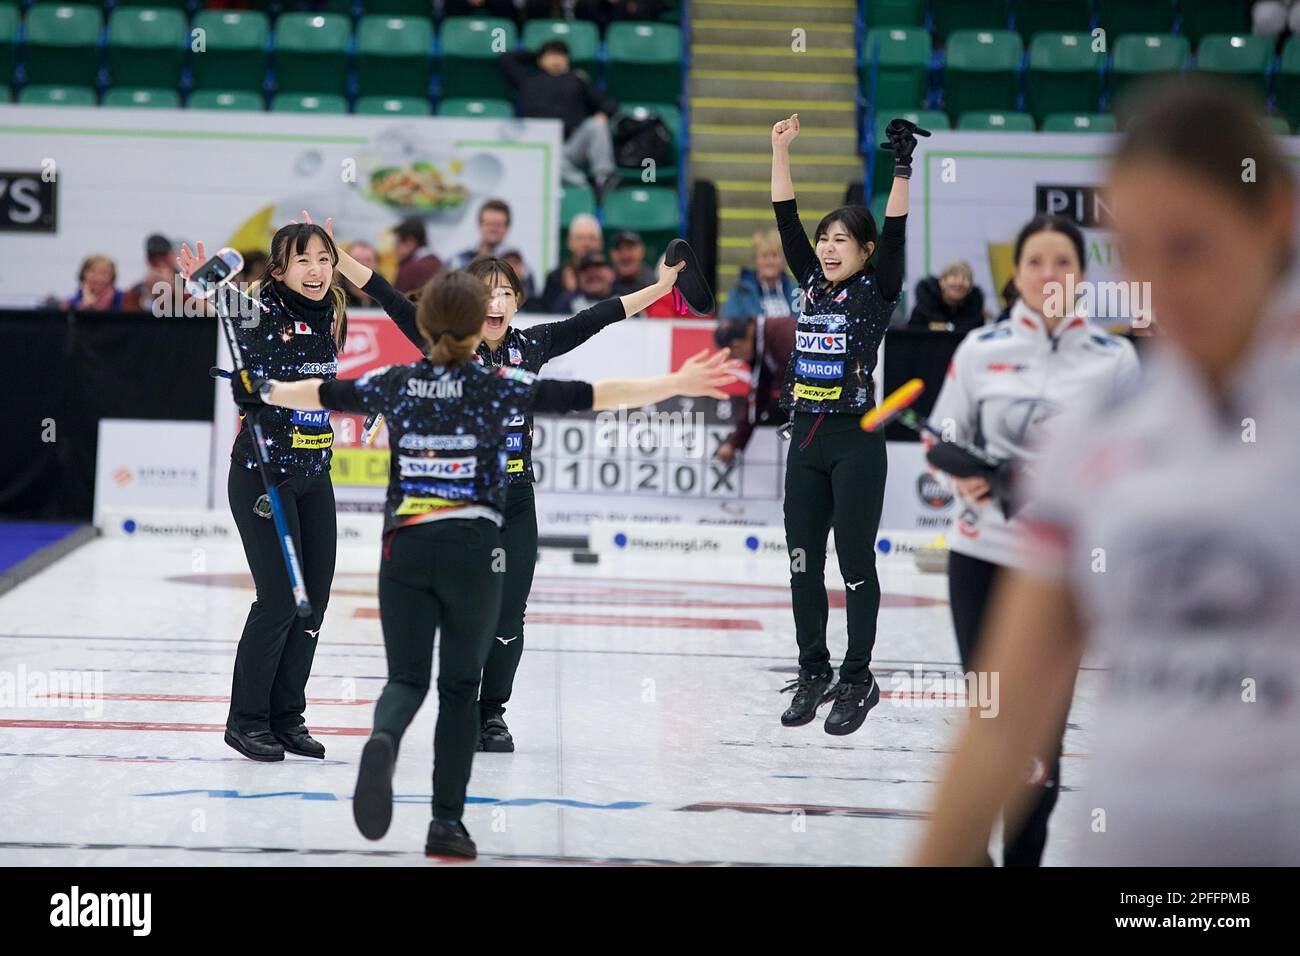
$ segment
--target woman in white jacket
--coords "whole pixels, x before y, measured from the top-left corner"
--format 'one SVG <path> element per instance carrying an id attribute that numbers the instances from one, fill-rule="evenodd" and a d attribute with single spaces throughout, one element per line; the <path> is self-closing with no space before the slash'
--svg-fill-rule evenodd
<path id="1" fill-rule="evenodd" d="M 998 459 L 1011 460 L 1020 478 L 1039 455 L 1047 433 L 1061 412 L 1092 396 L 1106 393 L 1137 375 L 1137 359 L 1132 344 L 1097 327 L 1065 295 L 1083 287 L 1085 244 L 1077 225 L 1057 216 L 1039 215 L 1023 227 L 1014 245 L 1014 282 L 1020 296 L 1007 319 L 986 330 L 969 333 L 955 352 L 947 377 L 931 413 L 930 423 L 949 439 L 976 443 Z M 969 671 L 974 661 L 988 600 L 1001 568 L 1016 566 L 1021 520 L 1005 518 L 984 477 L 953 478 L 962 508 L 950 539 L 949 598 L 962 666 Z M 1004 838 L 1004 865 L 1038 866 L 1046 839 L 1047 819 L 1056 800 L 1059 777 L 1059 756 L 1048 767 L 1036 766 L 1030 782 L 1040 790 L 1030 815 L 1021 827 L 1008 822 Z"/>

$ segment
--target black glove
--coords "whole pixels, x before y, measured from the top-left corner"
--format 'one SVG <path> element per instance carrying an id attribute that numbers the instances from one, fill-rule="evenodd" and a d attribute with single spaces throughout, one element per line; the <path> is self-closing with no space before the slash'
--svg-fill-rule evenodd
<path id="1" fill-rule="evenodd" d="M 894 155 L 894 176 L 909 179 L 911 175 L 911 159 L 917 144 L 916 135 L 931 136 L 930 132 L 903 118 L 895 118 L 886 126 L 885 134 L 888 142 L 880 144 L 880 148 L 892 151 Z"/>
<path id="2" fill-rule="evenodd" d="M 253 377 L 246 371 L 234 373 L 231 377 L 232 394 L 236 405 L 261 405 L 263 401 L 261 393 L 261 387 L 269 381 L 265 378 Z"/>

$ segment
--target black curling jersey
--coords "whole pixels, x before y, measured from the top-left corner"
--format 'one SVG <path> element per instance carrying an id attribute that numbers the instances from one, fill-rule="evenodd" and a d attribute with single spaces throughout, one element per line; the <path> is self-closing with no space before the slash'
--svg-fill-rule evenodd
<path id="1" fill-rule="evenodd" d="M 289 382 L 311 378 L 333 379 L 337 374 L 338 352 L 333 331 L 336 318 L 328 297 L 321 303 L 309 303 L 274 281 L 258 288 L 260 307 L 239 299 L 248 315 L 233 318 L 238 343 L 243 353 L 244 363 L 251 376 Z M 278 475 L 315 477 L 328 471 L 332 450 L 333 434 L 327 411 L 301 411 L 263 405 L 257 409 L 259 423 L 265 437 L 271 470 Z M 251 431 L 245 422 L 232 445 L 231 462 L 250 470 L 258 467 Z M 394 319 L 408 339 L 423 345 L 414 322 Z"/>
<path id="2" fill-rule="evenodd" d="M 409 365 L 378 368 L 355 380 L 324 381 L 319 390 L 320 402 L 329 409 L 357 413 L 382 413 L 387 421 L 390 440 L 390 474 L 385 510 L 385 533 L 414 524 L 446 518 L 487 517 L 501 525 L 506 493 L 507 454 L 503 441 L 512 420 L 533 410 L 559 413 L 592 408 L 592 386 L 583 382 L 539 381 L 534 374 L 513 367 L 491 368 L 471 361 L 450 369 L 425 359 Z"/>
<path id="3" fill-rule="evenodd" d="M 626 317 L 622 302 L 616 297 L 601 301 L 566 320 L 536 325 L 526 329 L 509 328 L 495 351 L 486 340 L 480 342 L 477 353 L 478 363 L 488 367 L 516 368 L 535 374 L 552 358 L 566 354 L 609 325 Z M 531 483 L 535 478 L 532 460 L 533 421 L 531 414 L 521 413 L 510 422 L 503 438 L 508 484 Z M 376 273 L 364 288 L 395 321 L 414 321 L 416 306 Z"/>
<path id="4" fill-rule="evenodd" d="M 875 405 L 873 378 L 879 347 L 901 293 L 906 216 L 886 218 L 879 239 L 875 266 L 859 272 L 831 288 L 799 219 L 794 199 L 773 203 L 785 255 L 804 292 L 804 304 L 797 321 L 795 346 L 786 370 L 780 405 L 787 410 L 816 413 L 862 413 Z"/>

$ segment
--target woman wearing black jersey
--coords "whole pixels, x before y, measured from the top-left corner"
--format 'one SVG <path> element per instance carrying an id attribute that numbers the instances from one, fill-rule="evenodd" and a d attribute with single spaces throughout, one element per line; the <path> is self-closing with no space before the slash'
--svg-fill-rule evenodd
<path id="1" fill-rule="evenodd" d="M 785 529 L 791 564 L 792 602 L 799 653 L 799 676 L 783 689 L 794 692 L 793 704 L 781 715 L 784 726 L 799 726 L 814 721 L 819 704 L 834 699 L 823 729 L 838 736 L 856 731 L 881 694 L 869 668 L 880 598 L 873 551 L 887 475 L 884 435 L 862 431 L 859 417 L 874 405 L 873 371 L 877 352 L 901 290 L 911 154 L 915 146 L 914 125 L 897 119 L 889 126 L 890 145 L 895 154 L 895 174 L 880 234 L 870 212 L 860 205 L 846 205 L 826 215 L 815 230 L 815 246 L 810 243 L 798 216 L 790 173 L 789 146 L 800 130 L 796 113 L 772 126 L 772 200 L 786 258 L 805 293 L 798 328 L 780 405 L 791 412 L 792 428 L 785 483 Z M 824 580 L 827 537 L 832 526 L 846 589 L 848 646 L 835 689 L 827 644 L 828 601 Z M 879 245 L 874 269 L 866 264 Z"/>
<path id="2" fill-rule="evenodd" d="M 312 614 L 299 619 L 248 428 L 241 429 L 232 447 L 227 496 L 257 589 L 237 648 L 225 742 L 245 756 L 258 761 L 283 761 L 286 752 L 323 759 L 326 748 L 310 736 L 304 720 L 305 690 L 334 574 L 337 536 L 335 500 L 330 475 L 332 433 L 327 412 L 258 409 L 287 524 L 299 559 Z M 289 381 L 309 376 L 333 378 L 346 335 L 345 297 L 333 276 L 340 254 L 331 237 L 317 225 L 293 223 L 278 230 L 272 238 L 267 280 L 256 287 L 253 317 L 233 322 L 246 365 L 252 375 Z M 184 246 L 178 264 L 186 277 L 205 261 L 203 243 L 198 243 L 196 255 Z M 396 322 L 410 340 L 423 345 L 413 320 Z"/>
<path id="3" fill-rule="evenodd" d="M 501 526 L 506 494 L 502 447 L 511 420 L 533 411 L 558 412 L 640 405 L 678 395 L 720 397 L 739 363 L 728 361 L 725 352 L 692 357 L 679 371 L 659 378 L 590 383 L 539 381 L 531 373 L 512 367 L 491 368 L 475 361 L 490 292 L 482 280 L 455 271 L 434 277 L 420 295 L 416 322 L 429 343 L 428 358 L 412 364 L 378 369 L 355 381 L 255 382 L 253 393 L 241 393 L 238 379 L 233 384 L 238 402 L 265 402 L 295 409 L 383 413 L 387 419 L 392 450 L 378 596 L 390 676 L 375 709 L 374 731 L 362 754 L 353 813 L 362 835 L 375 840 L 387 833 L 392 811 L 392 776 L 400 739 L 428 692 L 435 632 L 441 630 L 432 819 L 425 848 L 428 855 L 475 858 L 476 848 L 461 820 L 478 730 L 476 699 L 480 676 L 496 626 L 503 583 Z"/>
<path id="4" fill-rule="evenodd" d="M 515 744 L 503 717 L 522 654 L 525 609 L 536 565 L 538 535 L 531 455 L 533 427 L 531 415 L 519 415 L 505 433 L 507 492 L 501 536 L 505 553 L 505 576 L 500 615 L 484 670 L 480 695 L 480 734 L 477 749 L 494 752 L 513 752 Z M 502 258 L 480 257 L 465 270 L 485 283 L 490 291 L 483 327 L 483 339 L 476 350 L 477 361 L 488 366 L 509 366 L 536 373 L 551 359 L 569 352 L 611 324 L 639 312 L 670 292 L 683 265 L 659 266 L 658 282 L 634 293 L 604 300 L 566 320 L 532 326 L 525 331 L 513 327 L 512 319 L 525 300 L 522 286 L 511 266 Z M 343 251 L 338 271 L 369 295 L 397 321 L 413 322 L 416 306 L 383 279 Z M 325 230 L 332 231 L 332 220 L 327 220 Z"/>

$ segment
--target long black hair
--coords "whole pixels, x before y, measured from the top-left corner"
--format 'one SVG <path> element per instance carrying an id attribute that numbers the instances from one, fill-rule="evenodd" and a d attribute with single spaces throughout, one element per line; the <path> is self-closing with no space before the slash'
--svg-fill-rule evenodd
<path id="1" fill-rule="evenodd" d="M 865 249 L 870 243 L 873 247 L 871 255 L 867 257 L 869 262 L 878 245 L 879 231 L 873 215 L 867 207 L 860 204 L 847 204 L 825 215 L 819 223 L 814 233 L 814 243 L 827 234 L 834 223 L 839 222 L 848 234 Z"/>
<path id="2" fill-rule="evenodd" d="M 1075 222 L 1062 216 L 1051 214 L 1039 214 L 1026 223 L 1019 232 L 1014 246 L 1013 263 L 1018 267 L 1025 243 L 1034 235 L 1044 232 L 1058 232 L 1064 235 L 1072 244 L 1077 254 L 1081 271 L 1086 268 L 1086 247 L 1083 234 Z"/>
<path id="3" fill-rule="evenodd" d="M 337 267 L 339 256 L 338 248 L 333 239 L 320 225 L 309 223 L 291 223 L 278 230 L 272 237 L 269 256 L 264 268 L 261 281 L 255 283 L 254 288 L 266 281 L 281 281 L 288 268 L 290 258 L 305 252 L 313 237 L 320 238 L 331 258 L 333 265 Z M 346 294 L 338 280 L 336 267 L 331 273 L 328 293 L 332 299 L 334 308 L 334 336 L 337 349 L 342 352 L 346 338 Z"/>

